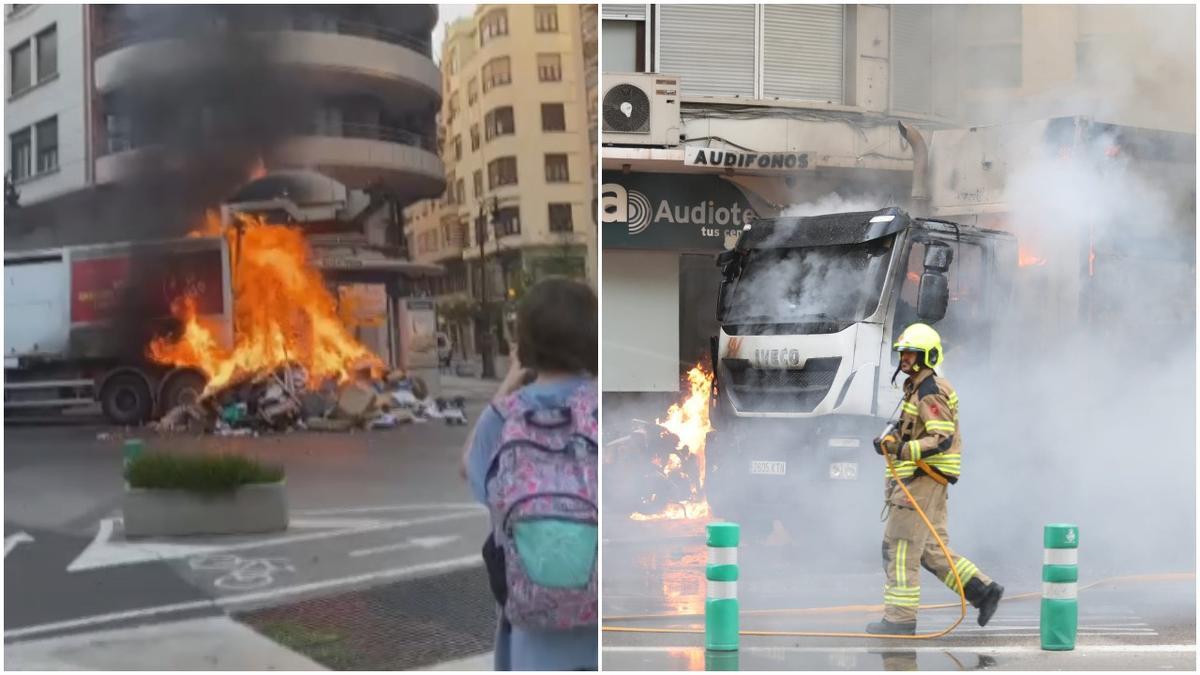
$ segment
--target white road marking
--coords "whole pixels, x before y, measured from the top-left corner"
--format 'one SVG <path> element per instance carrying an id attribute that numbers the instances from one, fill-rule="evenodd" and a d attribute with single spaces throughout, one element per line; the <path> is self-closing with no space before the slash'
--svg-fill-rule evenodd
<path id="1" fill-rule="evenodd" d="M 455 512 L 405 520 L 381 521 L 374 525 L 303 534 L 289 535 L 233 544 L 213 544 L 198 546 L 188 546 L 164 543 L 144 543 L 110 542 L 115 518 L 104 519 L 94 540 L 67 568 L 68 572 L 158 560 L 177 559 L 210 552 L 245 550 L 306 541 L 313 541 L 348 535 L 389 530 L 436 522 L 487 515 L 485 509 Z"/>
<path id="2" fill-rule="evenodd" d="M 429 549 L 448 544 L 461 538 L 457 535 L 437 536 L 413 538 L 405 542 L 379 547 L 357 550 L 350 552 L 350 557 L 359 557 L 378 553 L 417 548 Z"/>
<path id="3" fill-rule="evenodd" d="M 451 502 L 449 503 L 427 503 L 384 505 L 365 507 L 311 509 L 293 510 L 293 514 L 303 516 L 317 516 L 383 512 L 413 510 L 463 509 L 487 511 L 485 506 L 475 502 Z"/>
<path id="4" fill-rule="evenodd" d="M 382 570 L 371 573 L 261 591 L 220 597 L 214 599 L 186 602 L 92 616 L 31 626 L 5 631 L 4 638 L 9 639 L 71 629 L 88 627 L 121 621 L 151 617 L 166 614 L 205 609 L 216 609 L 252 603 L 345 586 L 352 586 L 371 581 L 397 580 L 418 575 L 427 572 L 447 572 L 482 565 L 482 557 L 477 553 L 472 555 L 397 568 Z"/>
<path id="5" fill-rule="evenodd" d="M 943 646 L 903 646 L 895 649 L 910 652 L 944 653 L 965 652 L 992 654 L 1046 653 L 1039 646 L 997 645 L 972 645 L 948 644 Z M 1074 651 L 1063 653 L 1070 654 L 1131 653 L 1193 653 L 1197 651 L 1196 644 L 1152 644 L 1148 645 L 1077 645 Z M 742 652 L 793 652 L 797 653 L 818 652 L 842 652 L 873 653 L 881 651 L 881 646 L 849 646 L 840 644 L 821 647 L 782 646 L 772 647 L 741 644 L 738 650 Z M 682 646 L 603 646 L 604 653 L 653 653 L 694 650 L 703 652 L 703 647 L 686 645 Z"/>
<path id="6" fill-rule="evenodd" d="M 34 538 L 26 532 L 22 531 L 9 536 L 5 538 L 5 549 L 4 554 L 5 558 L 14 549 L 22 543 L 34 542 Z"/>

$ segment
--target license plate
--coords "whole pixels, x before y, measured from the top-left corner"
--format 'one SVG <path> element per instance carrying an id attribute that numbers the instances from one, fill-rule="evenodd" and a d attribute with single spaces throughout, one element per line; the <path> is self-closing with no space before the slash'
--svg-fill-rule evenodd
<path id="1" fill-rule="evenodd" d="M 857 480 L 857 462 L 839 462 L 830 464 L 829 473 L 830 478 L 836 480 Z"/>
<path id="2" fill-rule="evenodd" d="M 751 461 L 750 474 L 769 475 L 786 475 L 786 463 L 779 461 Z"/>

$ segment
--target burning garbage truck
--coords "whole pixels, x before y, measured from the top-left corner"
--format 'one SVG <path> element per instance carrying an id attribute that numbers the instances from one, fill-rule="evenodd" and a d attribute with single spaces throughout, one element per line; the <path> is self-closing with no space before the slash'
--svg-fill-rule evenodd
<path id="1" fill-rule="evenodd" d="M 450 423 L 465 423 L 462 402 L 435 398 L 430 383 L 408 371 L 402 357 L 395 368 L 357 338 L 355 304 L 331 290 L 302 223 L 305 208 L 288 199 L 269 201 L 289 224 L 276 224 L 246 208 L 210 212 L 188 237 L 157 242 L 108 244 L 6 254 L 6 312 L 26 319 L 6 323 L 6 410 L 68 408 L 98 401 L 107 419 L 118 425 L 152 423 L 162 431 L 188 430 L 238 434 L 295 429 L 332 430 L 387 427 L 414 420 L 443 419 Z M 410 346 L 420 325 L 436 325 L 431 315 L 419 322 L 419 310 L 432 315 L 432 302 L 404 301 L 398 321 L 387 321 L 388 336 L 406 332 L 392 329 L 395 323 L 411 328 L 404 337 Z"/>

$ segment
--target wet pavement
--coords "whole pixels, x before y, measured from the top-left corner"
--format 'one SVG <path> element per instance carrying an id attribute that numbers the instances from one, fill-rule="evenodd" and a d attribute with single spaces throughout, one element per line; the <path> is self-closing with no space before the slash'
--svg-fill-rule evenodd
<path id="1" fill-rule="evenodd" d="M 951 670 L 1004 669 L 1029 670 L 1195 669 L 1195 574 L 1144 574 L 1104 581 L 1082 565 L 1078 643 L 1073 652 L 1048 652 L 1040 650 L 1039 627 L 1041 549 L 1032 550 L 1022 564 L 999 568 L 976 561 L 1007 586 L 1006 600 L 987 627 L 979 627 L 972 607 L 961 625 L 946 637 L 917 641 L 808 637 L 742 636 L 740 651 L 731 655 L 707 654 L 703 648 L 704 565 L 706 558 L 702 521 L 664 521 L 613 526 L 611 519 L 605 527 L 603 612 L 606 627 L 693 629 L 698 633 L 604 632 L 603 661 L 605 670 Z M 878 619 L 883 578 L 876 559 L 832 555 L 812 556 L 811 545 L 779 538 L 743 543 L 739 550 L 741 629 L 769 631 L 860 632 L 867 622 Z M 952 608 L 921 610 L 919 631 L 937 632 L 953 624 L 960 614 L 956 595 L 927 574 L 922 574 L 923 604 L 953 604 Z"/>

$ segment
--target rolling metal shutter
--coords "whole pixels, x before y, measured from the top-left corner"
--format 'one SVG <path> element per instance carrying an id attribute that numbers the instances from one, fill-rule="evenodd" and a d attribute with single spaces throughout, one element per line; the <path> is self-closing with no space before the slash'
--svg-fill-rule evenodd
<path id="1" fill-rule="evenodd" d="M 660 20 L 660 61 L 657 72 L 681 76 L 682 94 L 697 96 L 736 96 L 753 97 L 755 93 L 755 46 L 756 6 L 751 4 L 707 5 L 661 4 L 659 8 Z"/>
<path id="2" fill-rule="evenodd" d="M 842 103 L 844 99 L 843 75 L 844 67 L 844 11 L 841 5 L 770 5 L 764 5 L 763 93 L 765 97 Z"/>
<path id="3" fill-rule="evenodd" d="M 607 3 L 602 6 L 602 19 L 610 20 L 614 19 L 619 20 L 646 20 L 648 4 L 617 4 Z"/>
<path id="4" fill-rule="evenodd" d="M 892 63 L 891 106 L 893 110 L 912 113 L 928 114 L 933 112 L 933 18 L 932 7 L 927 5 L 891 5 L 891 53 Z"/>

